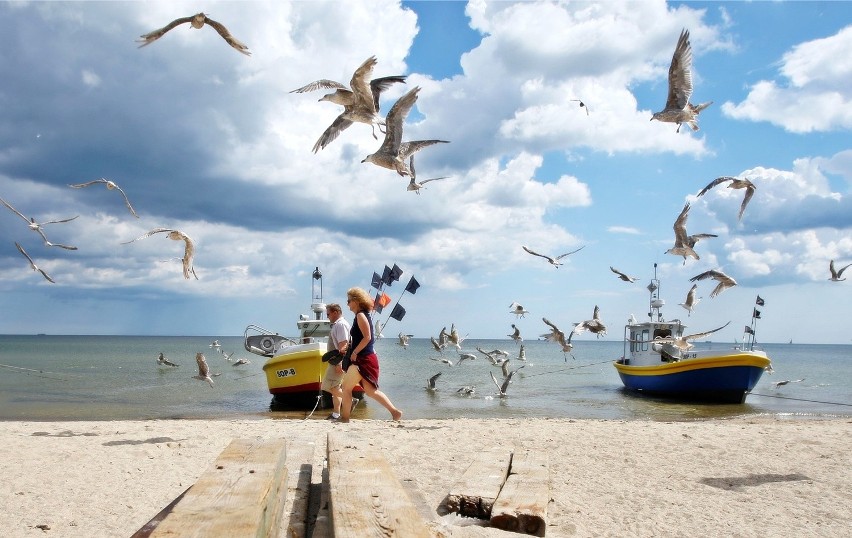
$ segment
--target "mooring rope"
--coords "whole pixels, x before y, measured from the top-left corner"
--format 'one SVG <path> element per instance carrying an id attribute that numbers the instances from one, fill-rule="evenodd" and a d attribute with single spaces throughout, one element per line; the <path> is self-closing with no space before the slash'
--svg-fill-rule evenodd
<path id="1" fill-rule="evenodd" d="M 756 396 L 761 396 L 765 397 L 783 399 L 806 402 L 812 403 L 816 403 L 829 405 L 848 406 L 852 407 L 852 404 L 848 403 L 835 402 L 814 400 L 809 399 L 797 398 L 786 396 L 774 395 L 751 392 L 750 394 Z"/>
<path id="2" fill-rule="evenodd" d="M 29 372 L 33 372 L 37 374 L 45 374 L 64 375 L 74 377 L 81 377 L 79 376 L 75 376 L 72 374 L 66 374 L 46 371 L 22 367 L 4 364 L 0 364 L 0 367 L 8 368 L 13 370 L 17 370 L 22 371 L 18 373 L 25 373 L 30 376 Z M 57 378 L 44 375 L 35 375 L 35 377 L 39 377 L 49 379 L 66 381 L 69 379 L 63 377 Z"/>

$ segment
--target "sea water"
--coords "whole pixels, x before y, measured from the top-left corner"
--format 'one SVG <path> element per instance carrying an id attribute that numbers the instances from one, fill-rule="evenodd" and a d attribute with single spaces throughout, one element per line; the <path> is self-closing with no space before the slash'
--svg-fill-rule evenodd
<path id="1" fill-rule="evenodd" d="M 682 403 L 637 395 L 624 389 L 612 362 L 624 354 L 621 340 L 575 339 L 573 354 L 563 354 L 557 344 L 540 340 L 524 341 L 526 361 L 517 360 L 520 345 L 511 340 L 464 340 L 461 349 L 478 357 L 459 364 L 458 352 L 453 346 L 438 354 L 426 338 L 413 338 L 405 349 L 389 336 L 375 342 L 380 361 L 380 387 L 410 419 L 553 417 L 634 420 L 687 420 L 756 415 L 808 417 L 852 416 L 852 345 L 759 344 L 772 360 L 773 372 L 764 374 L 744 405 Z M 265 359 L 244 350 L 242 337 L 70 336 L 5 336 L 0 336 L 0 420 L 108 420 L 194 418 L 325 418 L 327 410 L 278 411 L 272 404 L 262 367 Z M 490 374 L 502 383 L 502 368 L 494 366 L 476 348 L 488 351 L 500 348 L 508 353 L 511 371 L 520 367 L 504 397 L 500 397 Z M 388 418 L 388 413 L 369 397 L 353 412 L 356 418 Z M 197 372 L 195 353 L 203 352 L 214 376 L 214 386 L 192 378 Z M 179 368 L 157 366 L 156 359 L 161 352 Z M 699 348 L 731 348 L 734 344 L 699 342 Z M 439 372 L 436 391 L 426 390 L 427 380 Z M 211 344 L 216 339 L 230 356 L 230 361 Z M 238 358 L 250 359 L 250 365 L 233 366 Z M 458 391 L 463 387 L 475 387 L 472 395 Z M 439 361 L 446 357 L 453 365 Z"/>

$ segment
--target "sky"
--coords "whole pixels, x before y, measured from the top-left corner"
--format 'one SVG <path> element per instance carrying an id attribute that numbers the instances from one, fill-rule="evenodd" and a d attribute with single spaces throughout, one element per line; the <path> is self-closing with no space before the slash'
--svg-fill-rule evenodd
<path id="1" fill-rule="evenodd" d="M 321 268 L 323 301 L 344 303 L 347 288 L 369 288 L 373 272 L 397 264 L 405 273 L 384 291 L 407 310 L 402 321 L 389 320 L 383 335 L 435 336 L 451 324 L 470 338 L 508 338 L 513 322 L 528 341 L 548 332 L 543 316 L 565 329 L 591 317 L 595 305 L 608 329 L 604 339 L 619 341 L 629 315 L 647 319 L 649 297 L 646 287 L 656 271 L 666 319 L 682 318 L 691 334 L 731 323 L 712 340 L 740 341 L 759 295 L 765 302 L 755 323 L 757 342 L 849 343 L 852 281 L 829 282 L 829 262 L 852 264 L 852 2 L 401 2 L 374 0 L 341 2 L 1 2 L 0 11 L 0 197 L 37 222 L 79 217 L 43 228 L 50 241 L 79 247 L 75 252 L 48 246 L 13 212 L 0 205 L 0 334 L 241 335 L 249 324 L 293 335 L 299 314 L 310 314 L 314 267 Z M 372 77 L 407 76 L 381 94 L 382 116 L 406 91 L 419 86 L 419 98 L 404 123 L 403 140 L 446 139 L 417 153 L 417 180 L 443 176 L 417 193 L 405 190 L 409 179 L 362 160 L 381 146 L 368 125 L 355 123 L 316 155 L 311 147 L 342 108 L 319 100 L 326 91 L 290 93 L 309 82 L 327 78 L 348 85 L 355 69 L 372 55 L 378 59 Z M 668 68 L 681 29 L 689 29 L 693 55 L 693 103 L 714 102 L 699 116 L 699 131 L 649 119 L 666 101 Z M 232 49 L 212 28 L 178 27 L 141 49 L 138 36 L 202 10 L 249 47 L 251 57 Z M 664 253 L 674 243 L 673 223 L 686 202 L 691 202 L 687 231 L 718 235 L 697 243 L 698 261 Z M 690 316 L 681 306 L 697 274 L 720 269 L 739 284 L 712 298 L 713 281 L 697 282 L 700 301 Z M 122 244 L 159 227 L 179 230 L 194 239 L 196 279 L 184 280 L 180 260 L 184 245 L 161 234 Z M 757 188 L 741 220 L 737 216 L 744 192 L 720 185 L 697 198 L 702 187 L 721 175 L 749 179 Z M 78 190 L 67 186 L 108 177 L 124 190 L 140 218 L 131 215 L 119 193 L 100 184 Z M 584 247 L 557 268 L 521 248 L 553 256 Z M 56 284 L 31 269 L 14 244 L 18 242 Z M 634 284 L 618 280 L 611 266 L 639 278 Z M 411 275 L 422 285 L 414 295 L 402 291 Z M 530 311 L 521 319 L 509 312 L 513 301 Z"/>

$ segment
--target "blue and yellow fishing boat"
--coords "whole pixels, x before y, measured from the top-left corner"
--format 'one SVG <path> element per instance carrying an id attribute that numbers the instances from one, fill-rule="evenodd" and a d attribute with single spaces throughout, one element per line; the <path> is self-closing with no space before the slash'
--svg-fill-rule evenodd
<path id="1" fill-rule="evenodd" d="M 679 319 L 667 320 L 663 317 L 662 308 L 665 304 L 659 295 L 660 282 L 655 275 L 648 287 L 650 294 L 649 322 L 638 322 L 633 315 L 625 327 L 624 354 L 614 365 L 625 387 L 629 390 L 648 395 L 692 401 L 727 403 L 743 403 L 749 392 L 754 388 L 764 371 L 771 367 L 771 361 L 764 351 L 754 349 L 754 339 L 730 349 L 699 349 L 690 344 L 687 350 L 672 344 L 673 339 L 683 339 L 685 326 Z"/>
<path id="2" fill-rule="evenodd" d="M 321 392 L 322 381 L 328 365 L 322 361 L 322 356 L 326 353 L 331 329 L 331 322 L 324 316 L 326 307 L 322 294 L 322 275 L 318 267 L 312 273 L 312 296 L 311 309 L 314 315 L 314 319 L 303 313 L 297 322 L 298 336 L 285 336 L 253 324 L 247 327 L 244 334 L 244 346 L 247 351 L 268 358 L 263 366 L 269 391 L 273 396 L 273 408 L 296 408 L 313 407 L 319 400 L 323 407 L 330 407 L 330 394 Z M 363 397 L 363 391 L 358 386 L 352 393 L 357 398 Z"/>

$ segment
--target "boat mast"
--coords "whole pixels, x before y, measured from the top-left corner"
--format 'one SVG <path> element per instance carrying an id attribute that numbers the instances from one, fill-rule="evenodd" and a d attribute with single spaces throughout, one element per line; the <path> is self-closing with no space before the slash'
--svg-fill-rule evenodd
<path id="1" fill-rule="evenodd" d="M 661 308 L 665 303 L 659 298 L 660 282 L 657 276 L 657 263 L 654 263 L 654 276 L 647 287 L 650 293 L 648 318 L 649 317 L 651 322 L 663 322 Z"/>
<path id="2" fill-rule="evenodd" d="M 326 306 L 323 301 L 322 278 L 322 274 L 317 266 L 312 274 L 312 301 L 311 308 L 315 315 L 315 320 L 320 320 L 324 311 L 325 311 Z"/>

